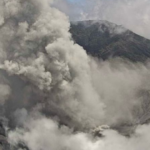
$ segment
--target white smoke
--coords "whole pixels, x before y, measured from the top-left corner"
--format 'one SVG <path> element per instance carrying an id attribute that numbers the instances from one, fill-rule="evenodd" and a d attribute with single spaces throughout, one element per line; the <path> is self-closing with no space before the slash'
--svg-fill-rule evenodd
<path id="1" fill-rule="evenodd" d="M 130 138 L 120 135 L 115 131 L 111 130 L 107 130 L 102 133 L 105 135 L 105 138 L 95 138 L 88 134 L 82 132 L 78 133 L 72 133 L 71 129 L 67 128 L 66 126 L 62 126 L 60 129 L 57 124 L 57 123 L 51 120 L 44 117 L 40 118 L 42 119 L 34 119 L 33 121 L 33 117 L 27 124 L 26 122 L 24 129 L 18 129 L 14 132 L 10 132 L 9 137 L 9 141 L 12 145 L 16 145 L 17 143 L 22 141 L 25 144 L 27 144 L 29 149 L 34 150 L 44 150 L 48 149 L 59 150 L 65 149 L 76 150 L 112 150 L 112 149 L 119 150 L 127 150 L 125 149 L 132 150 L 149 149 L 150 144 L 149 143 L 149 136 L 148 132 L 150 129 L 150 127 L 145 125 L 143 126 L 139 126 L 136 130 L 134 136 L 130 137 Z"/>
<path id="2" fill-rule="evenodd" d="M 149 63 L 144 65 L 139 63 L 135 64 L 121 60 L 109 60 L 104 62 L 100 62 L 88 56 L 83 48 L 76 44 L 71 40 L 71 36 L 69 32 L 69 20 L 65 15 L 56 9 L 49 6 L 48 1 L 32 0 L 3 0 L 0 5 L 1 9 L 0 44 L 1 55 L 0 60 L 2 87 L 0 85 L 0 94 L 4 107 L 4 117 L 8 118 L 10 131 L 8 131 L 9 143 L 17 149 L 18 144 L 22 143 L 27 146 L 31 150 L 52 149 L 56 150 L 63 149 L 91 149 L 96 150 L 100 149 L 104 150 L 115 149 L 137 149 L 135 143 L 139 140 L 146 144 L 141 148 L 146 149 L 149 145 L 147 141 L 148 136 L 145 130 L 149 131 L 149 126 L 143 126 L 138 128 L 131 139 L 127 138 L 113 130 L 104 131 L 104 139 L 95 138 L 89 133 L 85 133 L 100 125 L 107 124 L 113 128 L 117 128 L 126 124 L 134 128 L 140 124 L 145 123 L 149 117 L 149 99 L 141 96 L 143 96 L 142 91 L 149 94 L 150 84 L 146 81 L 149 81 L 150 69 Z M 143 102 L 147 104 L 145 108 Z M 146 108 L 146 112 L 142 109 Z M 141 135 L 136 135 L 140 132 Z"/>
<path id="3" fill-rule="evenodd" d="M 141 98 L 140 91 L 146 91 L 148 92 L 150 87 L 148 82 L 149 78 L 149 69 L 150 69 L 148 65 L 143 65 L 139 63 L 135 64 L 121 60 L 117 59 L 113 60 L 113 59 L 108 61 L 102 62 L 96 61 L 92 61 L 90 65 L 91 65 L 91 74 L 93 82 L 95 89 L 100 96 L 101 97 L 101 101 L 106 107 L 105 112 L 106 122 L 110 124 L 129 121 L 130 122 L 135 123 L 137 118 L 135 120 L 135 116 L 131 113 L 134 107 L 138 107 L 139 106 L 141 102 Z"/>
<path id="4" fill-rule="evenodd" d="M 6 54 L 1 58 L 5 58 L 1 63 L 0 68 L 6 71 L 10 76 L 15 75 L 19 76 L 22 80 L 26 81 L 35 86 L 43 92 L 47 92 L 47 100 L 48 105 L 53 102 L 55 106 L 59 105 L 60 109 L 66 113 L 73 120 L 78 122 L 78 123 L 82 122 L 83 127 L 94 126 L 100 124 L 98 118 L 102 118 L 103 114 L 103 105 L 99 100 L 99 95 L 95 91 L 92 82 L 90 74 L 89 59 L 84 50 L 79 46 L 70 40 L 71 36 L 69 32 L 69 22 L 66 16 L 54 8 L 48 7 L 48 3 L 44 2 L 37 4 L 35 0 L 21 1 L 13 0 L 15 1 L 5 1 L 2 5 L 4 10 L 4 14 L 3 18 L 4 22 L 0 29 L 1 47 Z M 10 13 L 7 7 L 12 5 L 13 13 Z M 95 111 L 88 111 L 92 109 L 95 109 Z M 51 105 L 47 108 L 50 109 Z M 97 113 L 99 110 L 101 113 Z"/>

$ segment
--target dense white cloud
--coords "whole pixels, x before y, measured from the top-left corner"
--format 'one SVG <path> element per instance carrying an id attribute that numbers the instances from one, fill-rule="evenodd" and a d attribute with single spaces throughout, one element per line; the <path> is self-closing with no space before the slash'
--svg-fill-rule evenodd
<path id="1" fill-rule="evenodd" d="M 139 126 L 136 130 L 134 135 L 129 138 L 118 134 L 117 132 L 113 130 L 109 130 L 109 129 L 103 132 L 103 133 L 105 137 L 103 138 L 99 138 L 93 137 L 90 135 L 82 132 L 78 133 L 73 133 L 68 127 L 64 126 L 60 128 L 59 128 L 57 123 L 50 119 L 48 119 L 44 117 L 40 118 L 42 119 L 33 119 L 33 118 L 25 124 L 24 129 L 19 129 L 19 128 L 14 132 L 10 132 L 9 137 L 9 141 L 12 145 L 16 145 L 18 142 L 22 142 L 26 144 L 30 150 L 48 150 L 46 149 L 61 150 L 65 149 L 74 150 L 126 150 L 139 150 L 144 149 L 148 150 L 150 146 L 149 140 L 150 136 L 148 133 L 150 130 L 150 126 Z"/>
<path id="2" fill-rule="evenodd" d="M 0 34 L 0 47 L 1 53 L 0 58 L 0 63 L 1 73 L 7 80 L 2 79 L 0 90 L 1 101 L 3 101 L 5 113 L 3 117 L 8 118 L 10 130 L 8 132 L 9 141 L 11 145 L 17 147 L 20 142 L 24 144 L 32 150 L 43 150 L 48 149 L 59 150 L 63 149 L 80 150 L 96 150 L 100 149 L 104 150 L 117 149 L 115 150 L 125 149 L 138 150 L 138 148 L 148 149 L 149 145 L 149 125 L 137 127 L 149 118 L 149 97 L 150 86 L 149 82 L 150 76 L 150 69 L 149 62 L 145 64 L 127 62 L 119 59 L 103 61 L 95 60 L 86 54 L 84 49 L 72 41 L 69 31 L 70 26 L 68 18 L 62 13 L 53 7 L 49 7 L 49 1 L 25 0 L 27 1 L 17 0 L 3 0 L 0 6 L 2 8 Z M 90 133 L 93 128 L 106 123 L 111 127 L 122 127 L 121 124 L 131 125 L 136 130 L 130 139 L 111 129 L 104 131 L 105 138 L 100 139 L 95 137 Z M 148 96 L 145 97 L 144 91 Z M 136 145 L 137 141 L 142 141 L 140 142 Z"/>

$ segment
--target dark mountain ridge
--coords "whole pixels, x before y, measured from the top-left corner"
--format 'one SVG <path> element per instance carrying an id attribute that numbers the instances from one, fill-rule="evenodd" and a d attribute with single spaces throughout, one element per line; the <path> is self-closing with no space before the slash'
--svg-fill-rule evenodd
<path id="1" fill-rule="evenodd" d="M 117 25 L 113 23 L 106 21 L 102 20 L 98 21 L 89 20 L 87 21 L 72 22 L 71 25 L 70 31 L 72 35 L 74 41 L 84 48 L 88 54 L 89 54 L 95 57 L 105 60 L 112 57 L 118 57 L 125 58 L 132 61 L 136 62 L 137 61 L 144 61 L 150 58 L 150 40 L 147 39 L 141 36 L 136 34 L 120 25 Z"/>

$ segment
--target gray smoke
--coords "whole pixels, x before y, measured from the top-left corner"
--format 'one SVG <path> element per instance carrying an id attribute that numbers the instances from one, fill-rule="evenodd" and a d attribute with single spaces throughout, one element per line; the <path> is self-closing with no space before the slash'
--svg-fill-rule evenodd
<path id="1" fill-rule="evenodd" d="M 66 16 L 55 8 L 50 6 L 51 1 L 29 0 L 2 0 L 0 4 L 1 17 L 0 30 L 0 48 L 1 52 L 0 59 L 0 106 L 2 107 L 1 116 L 4 120 L 8 120 L 8 124 L 4 124 L 8 134 L 8 142 L 10 145 L 10 149 L 18 149 L 22 146 L 22 149 L 38 150 L 55 149 L 53 150 L 70 149 L 85 149 L 94 150 L 101 149 L 105 150 L 114 149 L 137 149 L 135 144 L 139 139 L 143 144 L 140 145 L 146 150 L 149 145 L 147 141 L 148 136 L 146 131 L 149 131 L 149 126 L 142 126 L 149 118 L 149 109 L 150 107 L 149 94 L 150 87 L 149 82 L 150 69 L 149 62 L 146 64 L 135 64 L 119 59 L 104 61 L 95 60 L 86 54 L 85 50 L 81 47 L 73 42 L 69 30 L 69 21 Z M 104 139 L 97 138 L 91 134 L 93 129 L 106 123 L 111 129 L 104 131 Z M 129 134 L 132 138 L 130 139 L 116 132 L 118 131 L 124 134 L 121 128 L 126 125 L 134 128 Z M 113 148 L 109 147 L 113 144 Z"/>
<path id="2" fill-rule="evenodd" d="M 9 137 L 9 142 L 13 145 L 17 145 L 18 141 L 22 141 L 32 150 L 44 150 L 48 149 L 59 150 L 65 149 L 76 150 L 80 149 L 81 150 L 100 150 L 98 149 L 107 150 L 113 150 L 111 149 L 120 150 L 139 150 L 143 148 L 148 150 L 150 145 L 149 142 L 149 136 L 148 132 L 150 129 L 150 127 L 145 125 L 141 126 L 139 126 L 136 130 L 135 135 L 130 138 L 125 137 L 117 133 L 116 131 L 112 130 L 107 130 L 103 132 L 105 138 L 95 138 L 88 134 L 82 132 L 78 133 L 72 133 L 72 130 L 65 126 L 62 126 L 60 129 L 57 124 L 57 123 L 51 120 L 44 117 L 39 117 L 39 119 L 36 119 L 32 117 L 28 123 L 26 123 L 23 129 L 18 129 L 17 128 L 15 132 L 10 132 Z"/>
<path id="3" fill-rule="evenodd" d="M 89 59 L 85 52 L 82 48 L 71 41 L 71 36 L 69 32 L 69 24 L 66 16 L 54 8 L 50 8 L 46 2 L 30 1 L 18 1 L 4 1 L 2 8 L 4 9 L 3 22 L 0 29 L 1 48 L 5 53 L 5 55 L 1 57 L 5 60 L 1 60 L 0 68 L 6 71 L 9 76 L 17 76 L 16 82 L 23 88 L 22 94 L 30 94 L 25 96 L 23 103 L 30 103 L 27 98 L 33 93 L 41 96 L 39 100 L 34 99 L 34 103 L 35 107 L 39 103 L 44 103 L 40 105 L 48 114 L 54 113 L 54 115 L 62 115 L 62 112 L 72 120 L 80 124 L 84 127 L 88 126 L 92 126 L 100 124 L 99 118 L 103 115 L 103 105 L 99 100 L 99 96 L 94 89 L 92 83 L 90 74 Z M 15 104 L 13 111 L 17 108 L 18 103 L 14 98 Z M 9 5 L 14 13 L 10 13 L 10 9 L 6 9 Z M 90 112 L 91 108 L 95 108 L 95 112 Z M 25 105 L 20 104 L 19 108 Z M 102 113 L 97 114 L 98 110 Z M 83 123 L 82 120 L 86 120 Z M 31 107 L 34 107 L 30 104 Z"/>

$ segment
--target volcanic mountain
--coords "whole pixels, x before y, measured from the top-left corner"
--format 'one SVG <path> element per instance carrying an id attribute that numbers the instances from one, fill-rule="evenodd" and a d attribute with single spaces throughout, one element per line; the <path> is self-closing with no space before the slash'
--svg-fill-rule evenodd
<path id="1" fill-rule="evenodd" d="M 143 61 L 148 60 L 146 59 L 150 57 L 150 40 L 147 39 L 141 36 L 136 34 L 120 25 L 117 25 L 113 23 L 106 21 L 102 20 L 98 21 L 88 20 L 87 21 L 83 21 L 73 22 L 72 21 L 70 31 L 75 42 L 84 48 L 87 52 L 89 54 L 95 57 L 105 60 L 109 58 L 119 57 L 128 59 L 128 60 L 136 62 L 139 61 Z"/>

